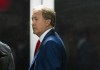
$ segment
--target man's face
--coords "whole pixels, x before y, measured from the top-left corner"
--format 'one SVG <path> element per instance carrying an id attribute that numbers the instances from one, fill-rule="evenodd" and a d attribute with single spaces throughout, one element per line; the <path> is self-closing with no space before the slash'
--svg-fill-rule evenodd
<path id="1" fill-rule="evenodd" d="M 42 13 L 41 11 L 33 11 L 32 19 L 32 23 L 33 33 L 37 35 L 38 36 L 39 36 L 46 30 L 47 24 L 45 19 L 43 18 Z"/>

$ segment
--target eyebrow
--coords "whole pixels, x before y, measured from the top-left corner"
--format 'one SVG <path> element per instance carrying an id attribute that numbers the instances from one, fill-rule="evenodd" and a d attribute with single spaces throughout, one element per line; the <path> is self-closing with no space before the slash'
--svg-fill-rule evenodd
<path id="1" fill-rule="evenodd" d="M 34 20 L 32 19 L 37 19 L 37 17 L 36 16 L 32 16 L 33 17 L 30 19 Z"/>

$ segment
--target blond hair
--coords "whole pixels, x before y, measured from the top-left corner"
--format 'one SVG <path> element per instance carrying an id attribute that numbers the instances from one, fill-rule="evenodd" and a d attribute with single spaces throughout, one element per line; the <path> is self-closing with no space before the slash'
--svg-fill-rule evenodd
<path id="1" fill-rule="evenodd" d="M 51 21 L 50 25 L 51 24 L 54 28 L 56 19 L 56 14 L 54 10 L 46 6 L 42 5 L 36 7 L 32 10 L 40 10 L 42 13 L 43 18 L 47 20 L 50 19 Z"/>

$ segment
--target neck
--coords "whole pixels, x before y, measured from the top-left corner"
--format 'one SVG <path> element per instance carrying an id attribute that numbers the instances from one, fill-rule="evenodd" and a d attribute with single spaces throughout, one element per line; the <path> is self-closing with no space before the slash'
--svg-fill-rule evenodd
<path id="1" fill-rule="evenodd" d="M 51 28 L 53 28 L 53 26 L 50 26 L 46 28 L 42 33 L 37 35 L 39 37 L 46 31 Z"/>

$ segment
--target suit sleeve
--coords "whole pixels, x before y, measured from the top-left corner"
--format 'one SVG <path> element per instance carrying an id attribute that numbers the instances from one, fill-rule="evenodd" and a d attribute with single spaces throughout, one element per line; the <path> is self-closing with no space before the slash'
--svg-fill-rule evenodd
<path id="1" fill-rule="evenodd" d="M 9 70 L 15 70 L 15 68 L 13 56 L 11 52 L 9 55 L 9 63 L 10 61 L 9 66 Z"/>
<path id="2" fill-rule="evenodd" d="M 11 50 L 9 46 L 1 42 L 0 43 L 0 70 L 15 70 L 14 67 L 14 65 L 12 63 L 13 59 L 12 58 Z"/>

